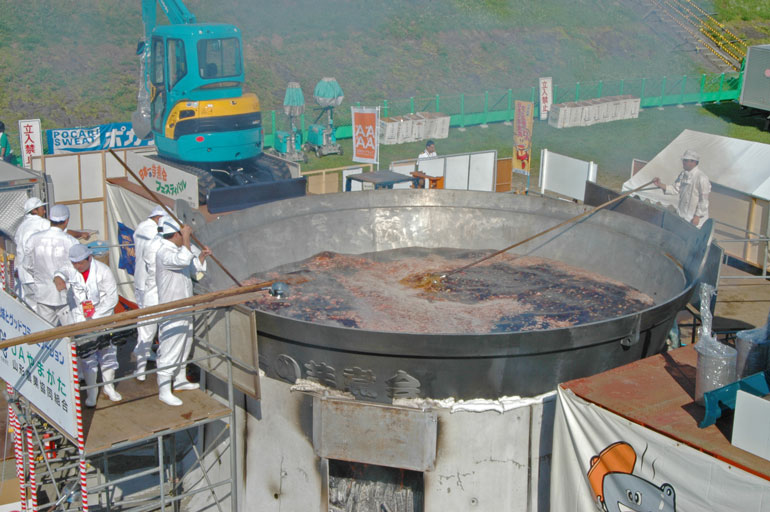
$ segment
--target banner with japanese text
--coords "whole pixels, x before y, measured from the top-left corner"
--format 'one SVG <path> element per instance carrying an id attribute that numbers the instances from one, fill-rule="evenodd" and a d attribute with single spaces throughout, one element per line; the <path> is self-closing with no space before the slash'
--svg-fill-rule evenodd
<path id="1" fill-rule="evenodd" d="M 539 120 L 547 120 L 548 116 L 553 100 L 552 96 L 553 94 L 552 77 L 541 77 L 539 80 L 539 97 L 540 99 Z"/>
<path id="2" fill-rule="evenodd" d="M 27 120 L 19 120 L 18 124 L 19 128 L 20 145 L 22 157 L 22 165 L 26 168 L 32 168 L 32 157 L 43 155 L 43 150 L 41 128 L 41 123 L 39 119 L 29 119 Z"/>
<path id="3" fill-rule="evenodd" d="M 770 510 L 770 487 L 767 480 L 651 429 L 615 414 L 578 396 L 571 390 L 559 386 L 557 390 L 557 402 L 554 421 L 551 475 L 550 509 L 555 511 L 636 510 L 667 512 L 722 511 L 758 512 Z"/>
<path id="4" fill-rule="evenodd" d="M 31 345 L 19 345 L 0 350 L 0 377 L 28 400 L 45 416 L 61 430 L 73 439 L 78 438 L 75 400 L 76 389 L 73 374 L 73 364 L 69 338 Z M 9 339 L 52 328 L 52 326 L 3 290 L 0 290 L 0 339 Z"/>
<path id="5" fill-rule="evenodd" d="M 534 102 L 515 100 L 514 125 L 513 171 L 520 174 L 529 175 L 530 171 L 532 143 L 533 115 L 534 109 Z"/>
<path id="6" fill-rule="evenodd" d="M 55 154 L 90 151 L 114 148 L 129 148 L 150 146 L 154 144 L 153 139 L 145 140 L 137 138 L 130 123 L 112 123 L 94 126 L 63 129 L 52 129 L 46 130 L 46 135 L 49 153 Z"/>
<path id="7" fill-rule="evenodd" d="M 161 195 L 175 200 L 180 199 L 184 200 L 193 208 L 198 208 L 199 204 L 198 185 L 198 180 L 195 175 L 172 166 L 144 156 L 148 150 L 126 151 L 128 165 L 149 189 Z M 131 177 L 129 181 L 135 181 Z"/>
<path id="8" fill-rule="evenodd" d="M 379 107 L 351 107 L 353 139 L 353 154 L 352 161 L 363 163 L 378 163 L 379 129 Z"/>

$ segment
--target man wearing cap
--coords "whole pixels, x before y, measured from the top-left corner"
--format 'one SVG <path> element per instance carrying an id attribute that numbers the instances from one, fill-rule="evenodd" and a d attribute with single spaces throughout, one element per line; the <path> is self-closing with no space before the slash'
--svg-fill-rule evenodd
<path id="1" fill-rule="evenodd" d="M 673 185 L 665 185 L 657 176 L 653 180 L 653 184 L 662 189 L 665 194 L 669 195 L 678 194 L 679 198 L 677 212 L 683 219 L 700 228 L 708 218 L 709 200 L 711 185 L 709 178 L 698 166 L 700 158 L 699 154 L 693 150 L 689 149 L 682 156 L 683 171 L 679 175 Z"/>
<path id="2" fill-rule="evenodd" d="M 67 253 L 70 264 L 61 267 L 55 272 L 52 281 L 59 292 L 66 292 L 67 305 L 69 309 L 69 323 L 83 322 L 92 319 L 103 318 L 112 314 L 118 302 L 117 286 L 113 274 L 107 265 L 93 259 L 91 251 L 87 246 L 78 243 L 72 246 Z M 116 347 L 106 340 L 99 339 L 99 348 L 81 360 L 84 379 L 89 386 L 96 385 L 98 369 L 101 367 L 103 382 L 113 381 L 118 365 Z M 111 401 L 119 402 L 122 398 L 111 382 L 103 386 L 105 393 Z M 98 396 L 98 387 L 87 390 L 86 407 L 95 407 Z"/>
<path id="3" fill-rule="evenodd" d="M 49 220 L 45 218 L 46 210 L 45 203 L 35 196 L 27 199 L 24 205 L 24 216 L 14 235 L 14 240 L 16 247 L 16 254 L 15 265 L 17 272 L 20 289 L 19 295 L 31 308 L 35 308 L 33 293 L 33 281 L 32 277 L 24 268 L 24 262 L 25 256 L 24 247 L 29 237 L 38 232 L 44 231 L 50 228 L 51 224 Z"/>
<path id="4" fill-rule="evenodd" d="M 158 304 L 157 287 L 155 281 L 155 252 L 148 259 L 144 257 L 151 242 L 159 236 L 159 221 L 165 213 L 161 206 L 156 206 L 150 213 L 147 219 L 138 224 L 133 235 L 135 258 L 134 284 L 136 303 L 141 308 Z M 153 341 L 157 332 L 157 322 L 147 325 L 140 325 L 137 329 L 138 333 L 136 346 L 134 350 L 138 374 L 145 371 Z M 144 376 L 140 376 L 138 380 L 144 380 Z"/>
<path id="5" fill-rule="evenodd" d="M 37 313 L 54 326 L 59 326 L 62 322 L 61 316 L 67 314 L 66 305 L 66 296 L 56 288 L 53 282 L 53 275 L 58 269 L 70 265 L 68 254 L 70 248 L 78 243 L 76 239 L 65 232 L 69 219 L 69 211 L 66 206 L 57 204 L 50 209 L 51 228 L 31 235 L 26 241 L 23 247 L 24 253 L 24 259 L 23 268 L 33 279 L 32 294 Z"/>
<path id="6" fill-rule="evenodd" d="M 190 297 L 193 293 L 192 277 L 195 273 L 206 271 L 205 258 L 212 253 L 207 246 L 196 256 L 197 248 L 191 245 L 191 229 L 189 225 L 180 226 L 172 217 L 164 216 L 160 223 L 162 238 L 156 256 L 156 275 L 159 303 L 165 303 Z M 162 321 L 159 327 L 159 345 L 157 362 L 158 372 L 159 399 L 168 405 L 179 406 L 183 402 L 172 393 L 172 379 L 174 391 L 198 389 L 198 384 L 187 381 L 185 362 L 192 346 L 192 320 L 187 318 Z M 160 369 L 169 366 L 173 368 Z"/>

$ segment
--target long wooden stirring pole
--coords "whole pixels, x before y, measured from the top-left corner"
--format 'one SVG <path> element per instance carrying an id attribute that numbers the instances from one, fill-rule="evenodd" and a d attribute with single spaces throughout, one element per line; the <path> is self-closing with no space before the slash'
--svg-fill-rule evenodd
<path id="1" fill-rule="evenodd" d="M 574 222 L 595 212 L 632 194 L 640 191 L 653 183 L 653 181 L 651 181 L 635 189 L 622 194 L 615 198 L 593 208 L 576 216 L 566 220 L 561 223 L 513 244 L 492 254 L 461 267 L 440 275 L 440 280 L 448 276 L 462 271 L 517 247 L 570 223 Z"/>
<path id="2" fill-rule="evenodd" d="M 112 155 L 123 167 L 143 188 L 146 192 L 150 194 L 154 201 L 166 211 L 168 215 L 181 225 L 183 224 L 176 216 L 159 198 L 156 193 L 149 188 L 144 183 L 111 148 L 109 151 Z M 241 282 L 235 278 L 217 258 L 211 253 L 210 258 L 224 271 L 226 275 L 232 279 L 237 286 L 242 286 Z M 204 246 L 194 234 L 191 234 L 193 241 L 198 245 L 202 247 Z"/>
<path id="3" fill-rule="evenodd" d="M 0 341 L 0 350 L 22 344 L 37 343 L 110 329 L 134 323 L 147 321 L 172 314 L 194 311 L 207 307 L 218 307 L 242 302 L 246 302 L 252 298 L 254 293 L 261 291 L 275 283 L 275 279 L 251 285 L 236 287 L 198 295 L 174 301 L 143 308 L 129 310 L 98 319 L 92 319 L 36 332 L 23 336 Z M 292 284 L 304 282 L 302 278 Z"/>

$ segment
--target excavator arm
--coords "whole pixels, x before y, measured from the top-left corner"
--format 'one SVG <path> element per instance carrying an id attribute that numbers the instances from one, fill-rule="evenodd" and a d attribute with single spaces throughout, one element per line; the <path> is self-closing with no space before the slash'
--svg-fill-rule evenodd
<path id="1" fill-rule="evenodd" d="M 142 16 L 145 32 L 144 36 L 145 44 L 149 42 L 153 30 L 157 24 L 157 6 L 159 6 L 169 20 L 171 24 L 191 24 L 196 23 L 196 16 L 189 11 L 181 0 L 142 0 Z"/>

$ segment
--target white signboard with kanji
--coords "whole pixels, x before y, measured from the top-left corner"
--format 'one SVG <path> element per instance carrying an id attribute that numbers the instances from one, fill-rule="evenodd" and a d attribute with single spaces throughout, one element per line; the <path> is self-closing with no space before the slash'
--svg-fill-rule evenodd
<path id="1" fill-rule="evenodd" d="M 41 124 L 39 119 L 30 119 L 28 120 L 19 120 L 19 127 L 20 143 L 23 165 L 26 168 L 32 168 L 32 157 L 43 155 L 42 135 L 41 130 Z"/>
<path id="2" fill-rule="evenodd" d="M 0 377 L 22 395 L 62 431 L 74 439 L 78 438 L 75 401 L 76 390 L 73 374 L 72 353 L 69 338 L 31 345 L 19 345 L 0 350 Z M 48 329 L 53 327 L 3 290 L 0 290 L 0 339 L 9 339 Z"/>
<path id="3" fill-rule="evenodd" d="M 127 164 L 150 190 L 160 195 L 176 199 L 183 199 L 194 209 L 199 207 L 198 181 L 196 176 L 159 161 L 147 157 L 155 152 L 145 153 L 138 151 L 128 151 L 127 156 Z"/>
<path id="4" fill-rule="evenodd" d="M 539 116 L 540 120 L 547 120 L 550 109 L 553 102 L 553 86 L 552 77 L 541 77 L 539 80 L 539 99 L 540 97 L 539 106 L 540 104 Z"/>

